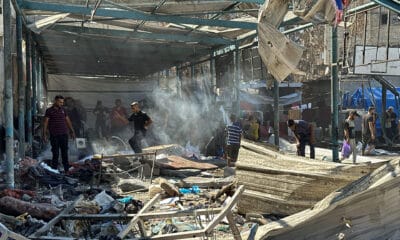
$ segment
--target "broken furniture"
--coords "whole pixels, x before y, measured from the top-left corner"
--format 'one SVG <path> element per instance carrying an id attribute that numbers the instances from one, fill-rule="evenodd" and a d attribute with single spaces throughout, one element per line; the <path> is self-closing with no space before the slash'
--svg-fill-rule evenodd
<path id="1" fill-rule="evenodd" d="M 153 174 L 156 158 L 156 156 L 157 152 L 149 152 L 145 153 L 141 153 L 123 154 L 103 155 L 104 154 L 99 155 L 95 155 L 95 157 L 99 159 L 102 167 L 104 161 L 105 162 L 112 162 L 116 158 L 122 157 L 127 158 L 135 158 L 135 160 L 139 160 L 142 164 L 138 166 L 123 172 L 115 173 L 116 174 L 122 174 L 126 173 L 128 174 L 132 172 L 137 171 L 139 172 L 138 177 L 139 179 L 143 179 L 143 163 L 148 160 L 146 160 L 146 157 L 149 156 L 151 157 L 151 161 L 152 165 L 151 164 L 150 178 L 150 182 L 151 184 L 153 178 Z M 100 184 L 102 177 L 103 173 L 104 174 L 101 166 L 98 177 L 98 184 Z"/>

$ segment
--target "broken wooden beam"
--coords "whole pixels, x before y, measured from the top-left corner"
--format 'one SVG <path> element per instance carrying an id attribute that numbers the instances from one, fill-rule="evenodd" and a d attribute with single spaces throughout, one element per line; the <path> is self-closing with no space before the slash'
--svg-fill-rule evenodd
<path id="1" fill-rule="evenodd" d="M 227 202 L 226 206 L 222 208 L 221 212 L 214 217 L 208 224 L 204 229 L 184 232 L 161 235 L 152 236 L 152 240 L 174 240 L 179 239 L 192 238 L 210 236 L 214 230 L 215 226 L 225 218 L 227 214 L 231 211 L 234 205 L 236 204 L 244 190 L 244 186 L 242 185 L 237 188 L 237 189 L 231 199 Z M 241 239 L 236 236 L 237 238 L 234 239 Z"/>
<path id="2" fill-rule="evenodd" d="M 181 180 L 177 185 L 182 188 L 188 188 L 193 186 L 194 185 L 198 186 L 201 188 L 207 188 L 205 189 L 212 188 L 220 188 L 233 182 L 234 178 L 233 176 L 229 176 L 231 177 L 223 178 L 215 178 L 195 177 L 188 177 Z"/>
<path id="3" fill-rule="evenodd" d="M 121 239 L 125 238 L 128 233 L 130 232 L 133 227 L 140 219 L 140 215 L 143 213 L 144 213 L 150 209 L 155 203 L 155 202 L 159 200 L 161 196 L 162 195 L 158 194 L 154 197 L 147 203 L 145 205 L 130 221 L 128 224 L 118 235 Z"/>
<path id="4" fill-rule="evenodd" d="M 79 195 L 77 199 L 70 205 L 67 207 L 62 211 L 55 217 L 49 221 L 46 225 L 43 226 L 35 232 L 28 237 L 31 239 L 39 238 L 41 234 L 42 234 L 46 232 L 57 223 L 62 219 L 61 216 L 70 212 L 75 206 L 75 205 L 83 199 L 83 195 Z"/>
<path id="5" fill-rule="evenodd" d="M 46 220 L 50 220 L 58 214 L 60 213 L 60 209 L 57 208 L 52 205 L 43 203 L 33 203 L 27 202 L 22 200 L 7 196 L 0 198 L 0 207 L 1 211 L 7 214 L 19 215 L 23 214 L 27 212 L 33 217 Z"/>

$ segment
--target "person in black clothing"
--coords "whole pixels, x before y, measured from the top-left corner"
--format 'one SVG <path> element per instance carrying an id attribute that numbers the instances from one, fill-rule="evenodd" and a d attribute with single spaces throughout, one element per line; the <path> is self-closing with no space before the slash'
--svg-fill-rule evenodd
<path id="1" fill-rule="evenodd" d="M 76 137 L 82 137 L 81 131 L 82 125 L 82 119 L 81 115 L 76 106 L 75 101 L 74 99 L 70 97 L 66 97 L 65 100 L 65 108 L 73 126 Z"/>
<path id="2" fill-rule="evenodd" d="M 98 100 L 96 106 L 93 110 L 93 114 L 96 116 L 95 129 L 99 137 L 105 137 L 107 132 L 106 121 L 106 120 L 108 113 L 108 109 L 102 105 L 102 101 Z"/>
<path id="3" fill-rule="evenodd" d="M 132 114 L 128 119 L 129 121 L 134 123 L 134 135 L 130 140 L 129 138 L 129 143 L 131 147 L 135 153 L 141 153 L 142 151 L 141 141 L 145 136 L 148 127 L 152 122 L 151 118 L 144 112 L 140 111 L 140 107 L 138 102 L 133 102 L 131 105 Z"/>

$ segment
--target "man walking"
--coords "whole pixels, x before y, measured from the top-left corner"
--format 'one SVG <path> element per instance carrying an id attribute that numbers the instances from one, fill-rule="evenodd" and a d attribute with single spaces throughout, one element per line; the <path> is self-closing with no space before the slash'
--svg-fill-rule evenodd
<path id="1" fill-rule="evenodd" d="M 62 162 L 65 172 L 69 171 L 68 152 L 68 130 L 70 130 L 71 137 L 75 139 L 75 133 L 70 119 L 68 116 L 66 111 L 63 107 L 64 101 L 64 97 L 60 95 L 56 95 L 54 101 L 53 106 L 47 109 L 45 115 L 44 119 L 43 134 L 43 139 L 46 143 L 48 139 L 47 130 L 49 130 L 52 155 L 51 167 L 58 170 L 59 153 L 61 149 Z"/>
<path id="2" fill-rule="evenodd" d="M 226 139 L 226 149 L 227 165 L 230 167 L 234 167 L 237 160 L 241 141 L 242 129 L 239 122 L 236 121 L 236 116 L 232 113 L 230 117 L 231 124 L 226 127 L 227 138 Z"/>
<path id="3" fill-rule="evenodd" d="M 303 120 L 297 120 L 289 119 L 287 122 L 288 127 L 291 129 L 295 136 L 297 147 L 297 155 L 300 156 L 305 156 L 305 148 L 306 144 L 309 144 L 310 148 L 310 157 L 311 159 L 315 159 L 315 150 L 314 145 L 315 141 L 314 136 L 314 130 L 312 124 L 309 123 Z"/>
<path id="4" fill-rule="evenodd" d="M 363 116 L 362 127 L 362 155 L 369 154 L 372 149 L 374 148 L 375 136 L 375 117 L 374 119 L 375 111 L 375 107 L 371 105 L 368 109 L 368 113 Z M 365 151 L 368 144 L 369 148 L 367 152 Z"/>
<path id="5" fill-rule="evenodd" d="M 357 113 L 358 112 L 354 110 L 349 112 L 349 116 L 348 117 L 345 121 L 344 126 L 344 135 L 345 141 L 347 141 L 349 143 L 353 157 L 353 163 L 356 163 L 357 152 L 355 136 L 355 118 L 361 116 Z"/>
<path id="6" fill-rule="evenodd" d="M 131 105 L 132 115 L 127 119 L 130 121 L 134 123 L 134 135 L 130 140 L 129 138 L 129 143 L 131 147 L 135 153 L 141 153 L 142 151 L 142 147 L 141 142 L 144 138 L 148 127 L 152 122 L 151 118 L 144 112 L 140 111 L 140 107 L 138 102 L 132 102 Z"/>

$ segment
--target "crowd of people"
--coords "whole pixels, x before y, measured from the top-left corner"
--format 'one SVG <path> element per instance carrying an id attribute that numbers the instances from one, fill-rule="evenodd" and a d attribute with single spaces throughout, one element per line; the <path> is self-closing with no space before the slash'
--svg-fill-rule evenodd
<path id="1" fill-rule="evenodd" d="M 86 112 L 78 100 L 68 97 L 57 95 L 54 99 L 53 105 L 46 110 L 43 126 L 43 139 L 46 143 L 49 139 L 52 150 L 53 157 L 51 165 L 56 167 L 60 153 L 65 171 L 69 168 L 68 159 L 68 137 L 84 137 L 85 134 L 84 127 L 86 119 Z M 131 115 L 123 105 L 121 99 L 115 99 L 115 106 L 110 109 L 102 105 L 102 101 L 97 101 L 96 105 L 93 110 L 95 118 L 95 124 L 94 128 L 98 137 L 106 137 L 126 130 L 126 126 L 130 125 L 132 130 L 132 136 L 128 142 L 134 152 L 137 153 L 142 153 L 142 143 L 145 138 L 148 128 L 153 122 L 149 115 L 141 110 L 139 102 L 133 102 L 130 104 L 131 110 Z M 223 156 L 226 158 L 228 166 L 234 166 L 237 160 L 242 136 L 256 142 L 263 138 L 267 139 L 273 132 L 267 128 L 272 128 L 269 124 L 266 126 L 261 125 L 260 121 L 255 115 L 249 115 L 243 119 L 239 119 L 233 114 L 231 114 L 229 123 L 224 128 L 224 133 Z M 305 156 L 305 149 L 308 144 L 310 148 L 310 158 L 315 159 L 315 133 L 313 124 L 303 120 L 297 120 L 289 119 L 286 124 L 292 132 L 296 141 L 297 151 L 297 156 Z M 342 149 L 342 159 L 348 158 L 351 154 L 355 164 L 357 156 L 356 129 L 356 118 L 361 117 L 356 110 L 349 111 L 348 117 L 343 121 L 343 129 L 344 143 Z M 361 152 L 362 155 L 368 155 L 375 146 L 376 142 L 376 121 L 378 117 L 374 106 L 370 106 L 367 113 L 362 117 Z M 390 140 L 398 134 L 397 116 L 392 106 L 384 112 L 382 129 L 384 129 L 386 137 Z"/>

